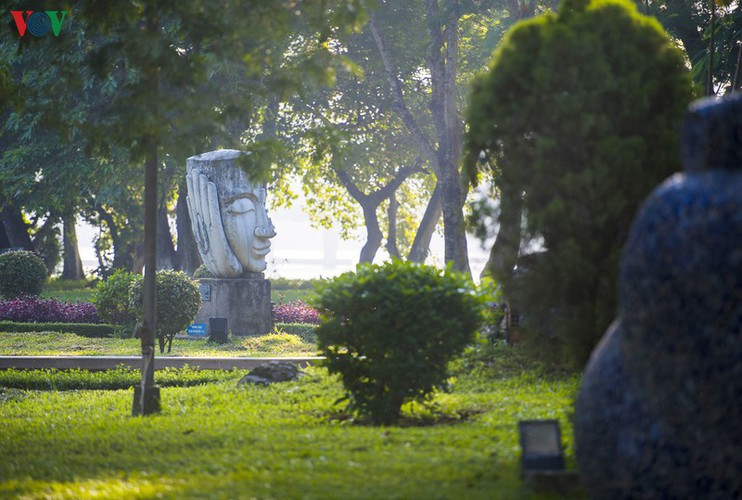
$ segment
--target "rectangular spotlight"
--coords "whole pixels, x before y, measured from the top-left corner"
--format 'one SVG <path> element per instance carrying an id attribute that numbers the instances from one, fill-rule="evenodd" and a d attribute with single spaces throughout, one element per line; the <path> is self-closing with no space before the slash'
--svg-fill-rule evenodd
<path id="1" fill-rule="evenodd" d="M 565 469 L 564 457 L 558 420 L 530 420 L 518 422 L 522 454 L 522 466 L 523 472 L 546 471 L 560 471 Z"/>

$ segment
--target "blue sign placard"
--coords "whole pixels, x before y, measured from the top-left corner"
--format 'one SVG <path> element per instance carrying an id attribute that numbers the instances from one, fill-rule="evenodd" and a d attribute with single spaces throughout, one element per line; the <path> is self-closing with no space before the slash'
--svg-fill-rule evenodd
<path id="1" fill-rule="evenodd" d="M 190 336 L 207 336 L 207 323 L 195 323 L 187 326 L 187 334 Z"/>

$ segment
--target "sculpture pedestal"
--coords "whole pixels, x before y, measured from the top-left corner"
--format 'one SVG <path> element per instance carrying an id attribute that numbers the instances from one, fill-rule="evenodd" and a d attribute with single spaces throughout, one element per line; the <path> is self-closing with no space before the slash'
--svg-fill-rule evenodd
<path id="1" fill-rule="evenodd" d="M 198 280 L 202 301 L 199 311 L 194 322 L 208 324 L 211 317 L 222 317 L 228 319 L 228 328 L 233 334 L 238 336 L 261 335 L 269 333 L 273 328 L 273 321 L 271 303 L 271 290 L 270 281 L 263 278 L 261 273 L 254 273 L 256 277 L 226 278 L 203 278 Z"/>

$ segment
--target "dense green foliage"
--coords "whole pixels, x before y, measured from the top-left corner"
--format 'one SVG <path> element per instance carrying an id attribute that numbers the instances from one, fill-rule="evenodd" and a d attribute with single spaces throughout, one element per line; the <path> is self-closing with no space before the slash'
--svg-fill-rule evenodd
<path id="1" fill-rule="evenodd" d="M 156 316 L 157 334 L 161 353 L 164 352 L 165 343 L 168 342 L 168 352 L 170 352 L 174 336 L 184 330 L 193 320 L 198 312 L 201 302 L 201 298 L 198 287 L 184 272 L 180 272 L 164 270 L 156 272 Z M 136 311 L 137 318 L 141 321 L 143 317 L 143 279 L 139 277 L 131 283 L 129 299 L 130 307 Z"/>
<path id="2" fill-rule="evenodd" d="M 720 0 L 704 2 L 690 2 L 674 0 L 642 0 L 636 2 L 640 11 L 656 17 L 666 30 L 675 38 L 681 41 L 691 65 L 691 73 L 698 87 L 709 92 L 709 66 L 713 63 L 712 84 L 713 93 L 721 95 L 742 89 L 742 63 L 739 42 L 742 37 L 742 3 L 731 0 Z M 737 79 L 733 88 L 735 75 Z"/>
<path id="3" fill-rule="evenodd" d="M 616 314 L 616 279 L 620 252 L 638 205 L 656 184 L 679 168 L 677 134 L 684 110 L 692 95 L 692 86 L 682 55 L 654 19 L 639 15 L 633 5 L 621 0 L 569 0 L 562 3 L 557 14 L 547 14 L 519 24 L 510 31 L 495 54 L 490 71 L 476 82 L 468 113 L 468 168 L 474 177 L 474 163 L 483 158 L 503 196 L 523 197 L 528 235 L 543 238 L 545 252 L 522 263 L 519 274 L 500 276 L 507 296 L 525 316 L 523 326 L 532 333 L 555 336 L 568 343 L 576 362 L 582 364 Z"/>
<path id="4" fill-rule="evenodd" d="M 134 282 L 138 275 L 124 270 L 116 270 L 113 274 L 103 281 L 100 281 L 96 287 L 93 299 L 99 315 L 102 320 L 113 324 L 124 325 L 134 324 L 136 320 L 136 315 L 129 302 L 130 286 Z"/>
<path id="5" fill-rule="evenodd" d="M 350 398 L 350 407 L 377 424 L 390 424 L 396 422 L 403 402 L 423 398 L 445 383 L 448 361 L 471 341 L 481 318 L 481 300 L 470 280 L 448 268 L 444 271 L 428 266 L 394 260 L 384 265 L 359 265 L 355 273 L 349 272 L 318 286 L 316 304 L 323 321 L 316 330 L 321 353 L 327 357 L 326 363 L 331 373 L 339 373 Z"/>
<path id="6" fill-rule="evenodd" d="M 4 321 L 0 321 L 0 332 L 60 332 L 77 334 L 83 337 L 98 338 L 103 338 L 111 336 L 116 329 L 116 325 L 104 324 L 76 323 L 35 323 Z"/>
<path id="7" fill-rule="evenodd" d="M 21 296 L 38 296 L 41 292 L 47 279 L 47 269 L 43 261 L 38 256 L 31 252 L 22 250 L 0 253 L 0 298 L 12 299 Z"/>
<path id="8" fill-rule="evenodd" d="M 251 120 L 252 110 L 261 97 L 277 101 L 314 81 L 331 82 L 333 69 L 329 62 L 336 56 L 326 39 L 352 29 L 362 18 L 362 2 L 353 0 L 298 2 L 279 0 L 225 1 L 207 4 L 199 0 L 154 3 L 139 1 L 98 1 L 61 2 L 53 8 L 66 12 L 60 36 L 19 36 L 9 13 L 0 41 L 0 222 L 5 222 L 10 209 L 24 224 L 21 209 L 30 223 L 18 232 L 32 232 L 35 248 L 52 256 L 55 241 L 54 226 L 64 220 L 65 254 L 71 254 L 78 244 L 70 231 L 78 214 L 99 229 L 95 246 L 102 277 L 118 267 L 141 272 L 143 253 L 143 158 L 161 169 L 158 198 L 161 234 L 158 261 L 193 270 L 194 263 L 183 264 L 190 248 L 183 240 L 174 249 L 165 218 L 179 188 L 183 195 L 185 157 L 219 147 L 245 147 L 240 138 Z M 15 0 L 6 3 L 7 10 L 40 10 L 39 4 Z M 179 209 L 179 236 L 191 225 Z M 289 43 L 293 57 L 282 57 Z M 179 197 L 183 209 L 185 196 Z"/>
<path id="9" fill-rule="evenodd" d="M 489 380 L 462 374 L 453 384 L 451 394 L 436 394 L 435 406 L 406 405 L 403 410 L 403 427 L 376 428 L 351 424 L 333 403 L 343 386 L 322 369 L 307 369 L 308 375 L 296 381 L 265 387 L 234 387 L 242 373 L 215 373 L 219 382 L 191 387 L 173 387 L 163 391 L 162 414 L 148 418 L 130 418 L 132 391 L 64 391 L 60 388 L 107 387 L 127 375 L 125 371 L 105 374 L 30 372 L 13 372 L 11 377 L 32 386 L 50 377 L 49 392 L 0 389 L 0 444 L 0 497 L 84 498 L 96 495 L 105 498 L 239 498 L 245 497 L 327 499 L 376 498 L 577 498 L 574 493 L 539 497 L 519 479 L 517 421 L 532 418 L 556 418 L 561 422 L 569 464 L 573 464 L 570 411 L 579 379 L 571 377 L 543 380 L 527 374 Z M 205 374 L 183 371 L 172 376 L 187 382 Z M 156 372 L 164 381 L 168 374 Z"/>

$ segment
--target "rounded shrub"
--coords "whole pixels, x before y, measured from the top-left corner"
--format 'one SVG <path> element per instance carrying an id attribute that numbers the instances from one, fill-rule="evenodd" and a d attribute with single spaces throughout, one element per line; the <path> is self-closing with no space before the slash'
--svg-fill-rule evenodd
<path id="1" fill-rule="evenodd" d="M 128 325 L 136 322 L 136 315 L 134 310 L 130 307 L 129 300 L 130 287 L 132 283 L 139 275 L 123 270 L 117 270 L 104 281 L 98 282 L 93 300 L 96 305 L 99 315 L 103 321 L 114 324 L 123 325 Z"/>
<path id="2" fill-rule="evenodd" d="M 47 279 L 48 271 L 43 261 L 38 256 L 31 252 L 23 250 L 11 251 L 0 254 L 0 296 L 11 299 L 22 296 L 38 296 L 41 292 Z"/>
<path id="3" fill-rule="evenodd" d="M 197 284 L 186 274 L 180 271 L 165 270 L 156 272 L 157 291 L 156 300 L 157 335 L 159 342 L 160 352 L 164 352 L 165 343 L 168 342 L 168 352 L 170 352 L 173 338 L 176 334 L 184 330 L 194 319 L 199 309 L 201 302 L 201 298 Z M 142 276 L 137 276 L 130 286 L 129 302 L 135 313 L 138 320 L 143 320 L 143 280 Z"/>
<path id="4" fill-rule="evenodd" d="M 370 418 L 374 425 L 392 425 L 398 420 L 402 404 L 407 401 L 423 399 L 446 382 L 448 362 L 471 341 L 480 323 L 483 300 L 469 279 L 449 268 L 441 270 L 428 266 L 395 260 L 384 265 L 359 265 L 355 273 L 350 272 L 318 285 L 314 302 L 323 320 L 316 330 L 320 351 L 330 372 L 340 374 L 350 399 L 350 409 Z"/>

